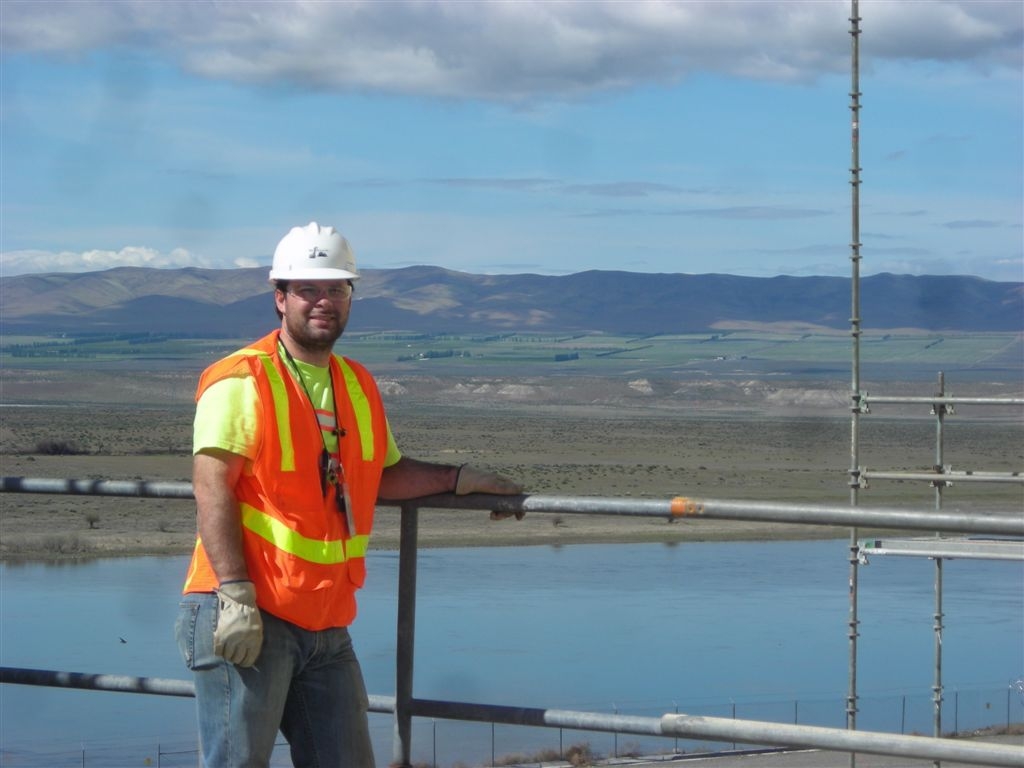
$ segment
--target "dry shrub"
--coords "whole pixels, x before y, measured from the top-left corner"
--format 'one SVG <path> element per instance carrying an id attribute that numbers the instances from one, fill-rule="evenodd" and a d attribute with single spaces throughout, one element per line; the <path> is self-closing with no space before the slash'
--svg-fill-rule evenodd
<path id="1" fill-rule="evenodd" d="M 87 554 L 93 550 L 89 542 L 75 534 L 52 534 L 38 539 L 27 545 L 33 549 L 54 554 L 69 555 Z"/>
<path id="2" fill-rule="evenodd" d="M 581 744 L 573 745 L 569 747 L 566 753 L 565 758 L 573 767 L 579 767 L 592 765 L 597 758 L 592 751 L 590 745 L 586 743 Z"/>
<path id="3" fill-rule="evenodd" d="M 58 455 L 64 456 L 75 455 L 81 455 L 86 453 L 70 442 L 63 440 L 46 439 L 40 441 L 36 444 L 35 453 L 42 455 L 49 455 L 53 456 Z"/>
<path id="4" fill-rule="evenodd" d="M 509 766 L 536 763 L 551 762 L 563 759 L 568 760 L 572 766 L 590 766 L 595 758 L 590 749 L 589 745 L 582 744 L 570 747 L 564 758 L 557 749 L 543 749 L 535 753 L 527 754 L 514 753 L 498 758 L 495 763 L 496 766 Z"/>

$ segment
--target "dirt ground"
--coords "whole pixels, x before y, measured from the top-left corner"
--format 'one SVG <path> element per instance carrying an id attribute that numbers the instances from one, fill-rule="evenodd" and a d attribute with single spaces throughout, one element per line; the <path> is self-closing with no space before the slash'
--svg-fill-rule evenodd
<path id="1" fill-rule="evenodd" d="M 392 379 L 380 379 L 394 433 L 404 454 L 451 464 L 470 463 L 515 477 L 533 494 L 666 499 L 679 495 L 708 499 L 751 499 L 849 505 L 848 470 L 851 463 L 850 418 L 845 392 L 834 384 L 779 385 L 762 381 L 670 386 L 660 382 Z M 6 477 L 189 481 L 190 475 L 191 379 L 178 373 L 154 373 L 147 382 L 121 376 L 81 378 L 5 371 L 0 426 L 0 471 Z M 0 558 L 55 558 L 186 553 L 194 542 L 194 504 L 189 500 L 5 493 L 0 494 Z M 420 514 L 419 539 L 421 546 L 537 545 L 607 542 L 673 542 L 702 540 L 841 537 L 849 531 L 830 527 L 706 520 L 671 522 L 666 519 L 534 513 L 519 521 L 490 522 L 487 511 L 425 510 Z M 943 464 L 957 470 L 1018 472 L 1024 462 L 1024 424 L 1018 414 L 962 409 L 967 413 L 946 418 Z M 874 469 L 928 471 L 936 461 L 936 424 L 925 405 L 861 418 L 858 465 Z M 1020 484 L 959 484 L 944 490 L 943 509 L 1021 514 L 1024 497 Z M 934 509 L 935 491 L 925 482 L 879 481 L 860 493 L 860 505 Z M 399 530 L 399 510 L 382 506 L 378 513 L 372 547 L 396 548 Z"/>

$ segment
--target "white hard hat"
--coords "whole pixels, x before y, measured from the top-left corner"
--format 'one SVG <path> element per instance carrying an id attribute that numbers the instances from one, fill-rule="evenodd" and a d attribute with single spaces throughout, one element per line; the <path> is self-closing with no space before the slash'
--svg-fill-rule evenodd
<path id="1" fill-rule="evenodd" d="M 352 250 L 347 240 L 332 227 L 322 227 L 314 221 L 304 227 L 294 227 L 282 239 L 275 249 L 269 280 L 273 282 L 280 280 L 354 280 L 359 278 Z"/>

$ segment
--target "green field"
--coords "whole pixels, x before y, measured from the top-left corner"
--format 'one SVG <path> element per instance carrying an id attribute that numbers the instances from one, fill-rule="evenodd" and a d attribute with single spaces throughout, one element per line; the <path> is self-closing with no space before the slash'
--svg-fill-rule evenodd
<path id="1" fill-rule="evenodd" d="M 569 334 L 434 335 L 410 333 L 349 333 L 343 339 L 338 349 L 379 371 L 448 375 L 485 374 L 618 376 L 623 375 L 735 375 L 739 373 L 812 375 L 850 370 L 854 345 L 848 333 L 725 331 L 713 334 L 622 336 L 595 333 Z M 860 363 L 893 379 L 932 377 L 937 370 L 984 373 L 985 378 L 1011 382 L 1024 379 L 1024 333 L 863 333 L 860 342 Z M 42 369 L 67 366 L 70 360 L 131 367 L 196 368 L 244 344 L 247 340 L 179 338 L 160 335 L 88 336 L 75 338 L 7 337 L 0 344 L 0 365 L 6 368 Z"/>
<path id="2" fill-rule="evenodd" d="M 517 477 L 531 493 L 657 498 L 677 495 L 846 504 L 849 495 L 851 343 L 849 335 L 738 331 L 715 334 L 634 337 L 605 335 L 501 335 L 346 334 L 338 349 L 365 363 L 377 377 L 397 441 L 410 456 L 448 463 L 472 462 Z M 4 338 L 0 350 L 0 463 L 6 476 L 187 480 L 189 476 L 193 395 L 202 368 L 250 340 L 91 336 L 80 338 Z M 183 501 L 11 495 L 5 501 L 1 554 L 62 551 L 74 554 L 186 552 L 194 541 L 194 509 Z M 873 395 L 923 396 L 934 392 L 937 371 L 943 370 L 948 394 L 983 397 L 1024 397 L 1020 334 L 909 334 L 864 335 L 862 346 L 863 389 Z M 641 524 L 608 518 L 564 520 L 535 515 L 518 525 L 485 530 L 488 544 L 599 541 L 676 541 L 715 537 L 823 535 L 819 532 L 750 524 L 737 534 L 736 522 L 667 525 L 661 520 Z M 1019 406 L 959 406 L 947 421 L 945 463 L 957 470 L 1016 472 L 1024 459 L 1023 422 Z M 926 403 L 875 406 L 861 421 L 859 467 L 926 472 L 935 462 L 935 419 Z M 949 503 L 1017 511 L 1021 504 L 1021 486 L 959 483 L 948 491 Z M 447 511 L 431 516 L 421 535 L 424 540 L 480 544 L 479 520 Z M 863 494 L 865 504 L 933 504 L 933 489 L 925 483 L 879 482 Z M 397 543 L 396 516 L 383 514 L 375 537 L 383 547 Z"/>

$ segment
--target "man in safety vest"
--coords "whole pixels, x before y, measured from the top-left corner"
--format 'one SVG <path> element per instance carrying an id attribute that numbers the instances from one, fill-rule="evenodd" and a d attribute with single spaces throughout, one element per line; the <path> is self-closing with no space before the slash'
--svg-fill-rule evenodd
<path id="1" fill-rule="evenodd" d="M 356 592 L 364 583 L 366 554 L 377 497 L 399 500 L 441 493 L 520 494 L 521 488 L 510 480 L 470 467 L 429 463 L 402 456 L 393 439 L 375 381 L 362 365 L 332 352 L 348 321 L 357 269 L 348 241 L 332 228 L 313 223 L 292 229 L 277 245 L 270 274 L 281 328 L 210 366 L 199 379 L 194 429 L 193 487 L 197 505 L 197 541 L 186 579 L 175 633 L 186 665 L 194 672 L 201 748 L 206 768 L 268 767 L 278 730 L 288 739 L 294 766 L 373 768 L 374 762 L 367 721 L 367 694 L 347 628 L 356 616 Z"/>

